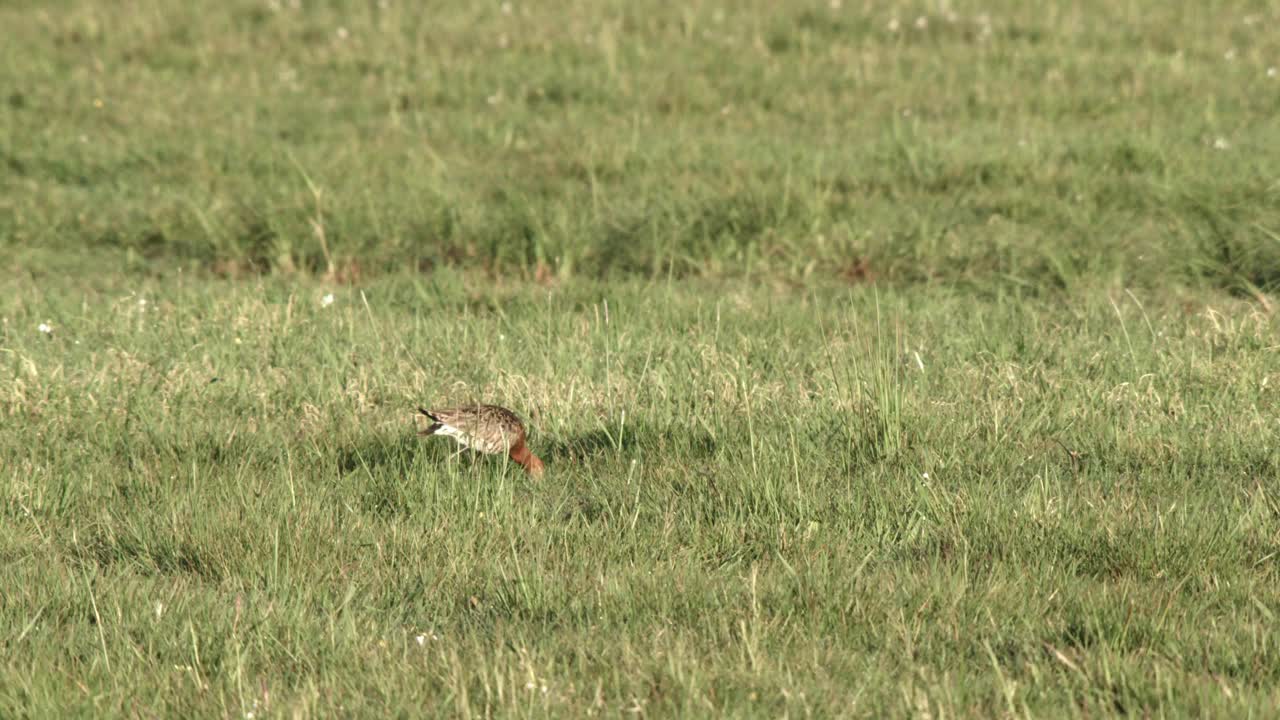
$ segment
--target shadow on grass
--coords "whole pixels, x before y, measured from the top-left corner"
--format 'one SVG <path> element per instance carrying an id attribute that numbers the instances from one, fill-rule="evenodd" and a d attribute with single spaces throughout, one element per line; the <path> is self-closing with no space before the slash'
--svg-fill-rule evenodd
<path id="1" fill-rule="evenodd" d="M 584 462 L 606 458 L 610 456 L 630 458 L 642 453 L 654 453 L 683 458 L 702 458 L 714 456 L 718 449 L 718 442 L 708 433 L 676 427 L 655 428 L 647 423 L 629 422 L 621 433 L 612 433 L 604 429 L 591 430 L 560 437 L 544 438 L 535 443 L 535 450 L 549 463 L 562 462 Z"/>
<path id="2" fill-rule="evenodd" d="M 370 479 L 381 478 L 388 482 L 399 482 L 400 478 L 412 473 L 415 464 L 442 471 L 455 455 L 466 466 L 498 458 L 492 456 L 488 458 L 477 452 L 462 449 L 450 439 L 445 437 L 421 437 L 412 432 L 360 438 L 337 449 L 335 460 L 339 474 L 344 476 L 353 473 L 366 474 Z"/>
<path id="3" fill-rule="evenodd" d="M 446 455 L 444 448 L 439 447 L 439 443 L 429 443 L 413 434 L 366 437 L 338 449 L 336 460 L 339 471 L 343 475 L 363 469 L 372 473 L 377 469 L 391 467 L 407 470 L 413 463 L 415 457 L 423 453 L 443 459 Z"/>

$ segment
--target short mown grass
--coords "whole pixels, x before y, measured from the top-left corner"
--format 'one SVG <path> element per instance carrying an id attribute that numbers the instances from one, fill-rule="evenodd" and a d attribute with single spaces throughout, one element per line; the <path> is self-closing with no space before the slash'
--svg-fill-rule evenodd
<path id="1" fill-rule="evenodd" d="M 0 717 L 818 716 L 825 717 L 1268 716 L 1280 703 L 1280 336 L 1273 293 L 1280 284 L 1280 45 L 1267 2 L 1085 3 L 1047 8 L 1017 3 L 593 3 L 582 6 L 238 1 L 209 7 L 158 0 L 108 4 L 71 0 L 0 8 L 0 319 Z M 499 458 L 454 457 L 447 440 L 416 438 L 414 408 L 475 400 L 505 404 L 528 419 L 548 473 L 536 483 Z"/>

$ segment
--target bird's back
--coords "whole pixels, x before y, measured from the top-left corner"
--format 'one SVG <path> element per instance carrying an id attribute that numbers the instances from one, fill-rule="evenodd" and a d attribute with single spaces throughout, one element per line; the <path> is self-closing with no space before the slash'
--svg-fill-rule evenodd
<path id="1" fill-rule="evenodd" d="M 495 454 L 506 453 L 525 438 L 525 430 L 522 422 L 514 413 L 502 407 L 491 405 L 473 405 L 437 410 L 429 410 L 429 416 L 442 426 L 436 432 L 440 434 L 451 435 L 461 443 L 485 453 Z"/>

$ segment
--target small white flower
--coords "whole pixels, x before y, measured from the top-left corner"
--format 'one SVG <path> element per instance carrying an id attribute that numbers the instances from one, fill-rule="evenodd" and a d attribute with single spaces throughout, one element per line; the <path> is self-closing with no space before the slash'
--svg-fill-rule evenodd
<path id="1" fill-rule="evenodd" d="M 536 689 L 537 685 L 534 681 L 530 681 L 526 683 L 525 687 L 527 690 L 531 690 Z"/>
<path id="2" fill-rule="evenodd" d="M 927 28 L 928 24 L 928 18 L 925 16 L 919 16 L 915 21 L 914 26 L 918 29 L 922 30 Z"/>
<path id="3" fill-rule="evenodd" d="M 350 34 L 349 29 L 339 26 L 335 32 L 336 35 L 339 40 L 345 40 L 349 38 Z"/>
<path id="4" fill-rule="evenodd" d="M 161 618 L 164 612 L 165 608 L 162 602 L 156 601 L 154 605 L 154 610 L 156 618 L 159 619 Z"/>
<path id="5" fill-rule="evenodd" d="M 148 302 L 145 298 L 138 298 L 138 305 L 141 310 L 145 310 Z"/>
<path id="6" fill-rule="evenodd" d="M 1237 54 L 1235 49 L 1233 48 L 1225 51 L 1223 56 L 1225 60 L 1229 62 L 1235 60 Z"/>
<path id="7" fill-rule="evenodd" d="M 924 472 L 923 474 L 922 472 L 922 478 L 927 480 L 931 477 L 930 476 L 928 472 Z"/>
<path id="8" fill-rule="evenodd" d="M 896 18 L 891 18 L 887 24 L 887 28 L 889 32 L 897 32 L 900 28 L 900 21 Z"/>
<path id="9" fill-rule="evenodd" d="M 426 636 L 421 634 L 414 637 L 418 645 L 421 646 L 425 645 L 426 640 Z"/>
<path id="10" fill-rule="evenodd" d="M 1230 148 L 1230 144 L 1225 138 L 1219 137 L 1214 140 L 1213 144 L 1213 148 L 1219 150 L 1226 150 Z"/>
<path id="11" fill-rule="evenodd" d="M 1266 71 L 1266 75 L 1270 78 L 1274 78 L 1280 75 L 1280 71 L 1275 67 L 1269 67 Z"/>
<path id="12" fill-rule="evenodd" d="M 51 334 L 53 329 L 50 324 L 46 322 L 41 322 L 37 327 L 38 331 L 44 334 Z"/>
<path id="13" fill-rule="evenodd" d="M 328 293 L 321 298 L 321 307 L 327 307 L 331 305 L 335 302 L 335 298 L 333 293 Z"/>

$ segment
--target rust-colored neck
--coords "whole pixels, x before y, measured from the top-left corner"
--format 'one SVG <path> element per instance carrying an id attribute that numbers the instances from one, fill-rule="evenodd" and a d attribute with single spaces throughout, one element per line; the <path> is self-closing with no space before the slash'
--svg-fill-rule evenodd
<path id="1" fill-rule="evenodd" d="M 519 464 L 530 474 L 534 476 L 541 476 L 543 469 L 543 465 L 541 460 L 531 452 L 523 438 L 519 442 L 512 446 L 509 452 L 510 459 Z"/>

